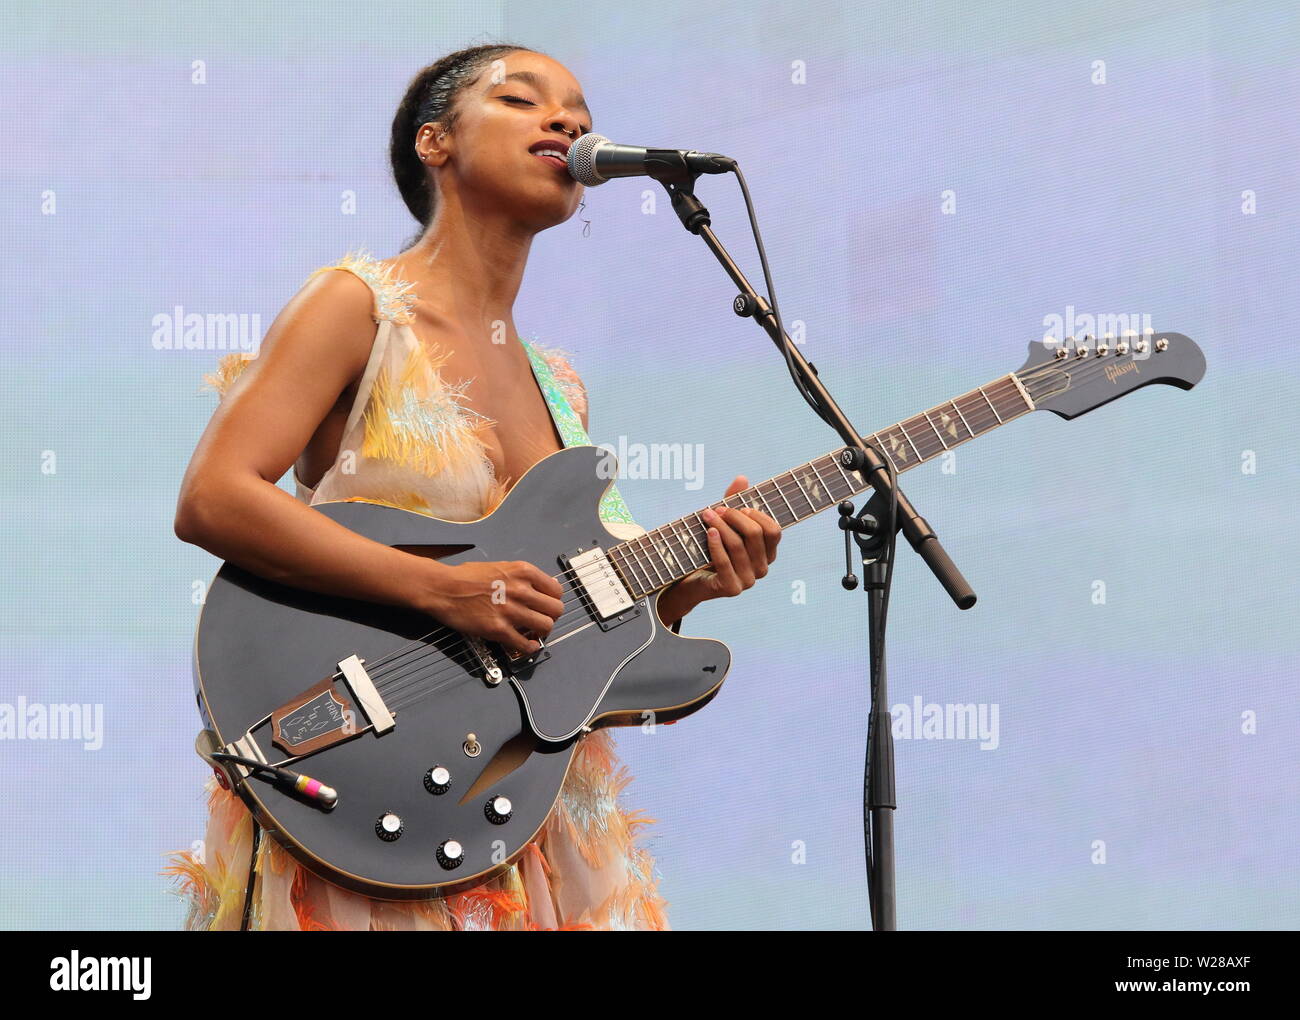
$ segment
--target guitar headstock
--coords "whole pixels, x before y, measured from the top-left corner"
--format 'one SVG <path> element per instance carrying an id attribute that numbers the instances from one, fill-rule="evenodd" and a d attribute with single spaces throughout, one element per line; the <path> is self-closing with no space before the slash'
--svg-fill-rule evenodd
<path id="1" fill-rule="evenodd" d="M 1146 332 L 1142 334 L 1128 333 L 1120 336 L 1052 338 L 1031 342 L 1028 361 L 1015 373 L 1038 409 L 1050 411 L 1070 420 L 1148 384 L 1169 384 L 1189 391 L 1203 377 L 1206 366 L 1204 354 L 1196 343 L 1183 334 Z"/>

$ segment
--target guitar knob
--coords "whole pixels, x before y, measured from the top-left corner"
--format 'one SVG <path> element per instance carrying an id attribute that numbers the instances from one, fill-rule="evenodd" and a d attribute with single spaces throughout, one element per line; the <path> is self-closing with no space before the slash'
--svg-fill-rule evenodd
<path id="1" fill-rule="evenodd" d="M 375 830 L 379 838 L 387 842 L 392 842 L 399 838 L 403 831 L 403 825 L 400 816 L 390 812 L 380 816 L 375 825 Z"/>
<path id="2" fill-rule="evenodd" d="M 513 812 L 511 801 L 506 796 L 498 795 L 489 800 L 485 805 L 485 815 L 492 824 L 501 825 L 509 821 Z"/>
<path id="3" fill-rule="evenodd" d="M 451 775 L 448 769 L 439 765 L 430 768 L 424 777 L 424 784 L 427 791 L 432 794 L 439 795 L 446 793 L 451 786 Z"/>
<path id="4" fill-rule="evenodd" d="M 464 861 L 464 850 L 460 843 L 453 839 L 449 839 L 440 844 L 436 852 L 437 861 L 444 869 L 451 870 L 457 868 Z"/>

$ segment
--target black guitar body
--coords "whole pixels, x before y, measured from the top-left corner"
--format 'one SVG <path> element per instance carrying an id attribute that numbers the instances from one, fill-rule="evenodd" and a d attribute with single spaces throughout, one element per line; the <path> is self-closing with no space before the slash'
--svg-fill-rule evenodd
<path id="1" fill-rule="evenodd" d="M 720 641 L 678 637 L 657 616 L 657 591 L 616 617 L 601 621 L 590 602 L 566 585 L 566 610 L 537 656 L 511 663 L 494 683 L 461 635 L 418 613 L 281 586 L 226 563 L 209 589 L 196 638 L 195 675 L 200 711 L 224 748 L 305 774 L 337 791 L 337 802 L 330 810 L 259 773 L 227 775 L 258 820 L 305 866 L 337 885 L 381 899 L 421 898 L 475 884 L 507 866 L 540 830 L 556 800 L 584 728 L 669 721 L 701 708 L 717 692 L 730 665 L 730 651 Z M 619 543 L 597 516 L 598 502 L 614 476 L 601 449 L 582 445 L 552 454 L 527 471 L 492 515 L 461 524 L 362 500 L 319 504 L 315 509 L 372 540 L 399 547 L 467 547 L 440 557 L 444 563 L 525 559 L 565 582 L 568 556 Z M 360 661 L 393 723 L 384 733 L 342 676 L 340 664 L 353 655 Z M 484 645 L 499 665 L 511 662 L 499 647 Z"/>

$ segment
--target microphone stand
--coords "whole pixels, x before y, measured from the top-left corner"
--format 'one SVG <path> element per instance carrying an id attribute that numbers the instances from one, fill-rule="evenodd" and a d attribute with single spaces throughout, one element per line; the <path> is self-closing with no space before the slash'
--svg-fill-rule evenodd
<path id="1" fill-rule="evenodd" d="M 885 571 L 893 536 L 876 524 L 882 515 L 879 504 L 925 562 L 959 608 L 973 607 L 976 596 L 947 554 L 935 533 L 890 477 L 890 469 L 880 452 L 863 440 L 819 380 L 814 366 L 807 362 L 784 331 L 767 301 L 759 296 L 711 229 L 709 212 L 694 194 L 694 184 L 700 172 L 691 169 L 681 153 L 658 149 L 646 164 L 646 173 L 663 184 L 670 195 L 673 208 L 686 230 L 701 237 L 739 290 L 732 309 L 743 317 L 750 317 L 767 332 L 826 421 L 834 427 L 847 447 L 840 459 L 846 470 L 859 470 L 877 491 L 854 522 L 852 503 L 841 503 L 841 527 L 847 533 L 854 532 L 867 566 L 868 623 L 870 648 L 870 707 L 864 807 L 864 832 L 873 930 L 896 930 L 895 867 L 892 811 L 896 810 L 892 732 L 887 696 L 883 623 L 892 569 Z"/>

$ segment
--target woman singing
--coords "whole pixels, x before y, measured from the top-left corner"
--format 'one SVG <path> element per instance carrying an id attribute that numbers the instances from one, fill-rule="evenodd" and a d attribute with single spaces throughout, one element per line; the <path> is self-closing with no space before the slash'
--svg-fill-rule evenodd
<path id="1" fill-rule="evenodd" d="M 398 256 L 382 261 L 360 252 L 315 271 L 273 323 L 255 360 L 228 356 L 211 379 L 222 398 L 183 479 L 175 523 L 178 537 L 259 575 L 295 587 L 417 610 L 456 630 L 524 653 L 536 650 L 562 611 L 560 584 L 540 568 L 520 562 L 445 563 L 374 542 L 308 508 L 319 502 L 364 498 L 458 522 L 484 518 L 533 464 L 568 445 L 587 444 L 586 390 L 561 351 L 524 342 L 515 329 L 513 307 L 534 235 L 573 216 L 583 191 L 555 156 L 593 127 L 578 82 L 560 63 L 522 46 L 492 45 L 460 50 L 423 69 L 410 84 L 393 121 L 390 156 L 397 187 L 422 229 L 417 241 Z M 302 867 L 271 837 L 254 841 L 253 819 L 239 798 L 210 780 L 207 836 L 192 852 L 178 853 L 171 867 L 189 901 L 188 928 L 226 929 L 248 926 L 265 929 L 660 929 L 668 927 L 651 857 L 633 838 L 645 821 L 617 805 L 628 776 L 619 764 L 607 729 L 581 737 L 557 804 L 537 837 L 507 870 L 463 892 L 416 901 L 389 902 L 343 890 Z M 711 564 L 661 593 L 660 616 L 670 626 L 703 600 L 738 594 L 766 574 L 782 532 L 770 517 L 753 509 L 727 509 L 708 518 Z M 601 504 L 601 517 L 620 538 L 641 534 L 614 486 Z M 292 466 L 297 499 L 276 486 Z M 726 490 L 729 496 L 748 486 L 742 475 Z"/>

